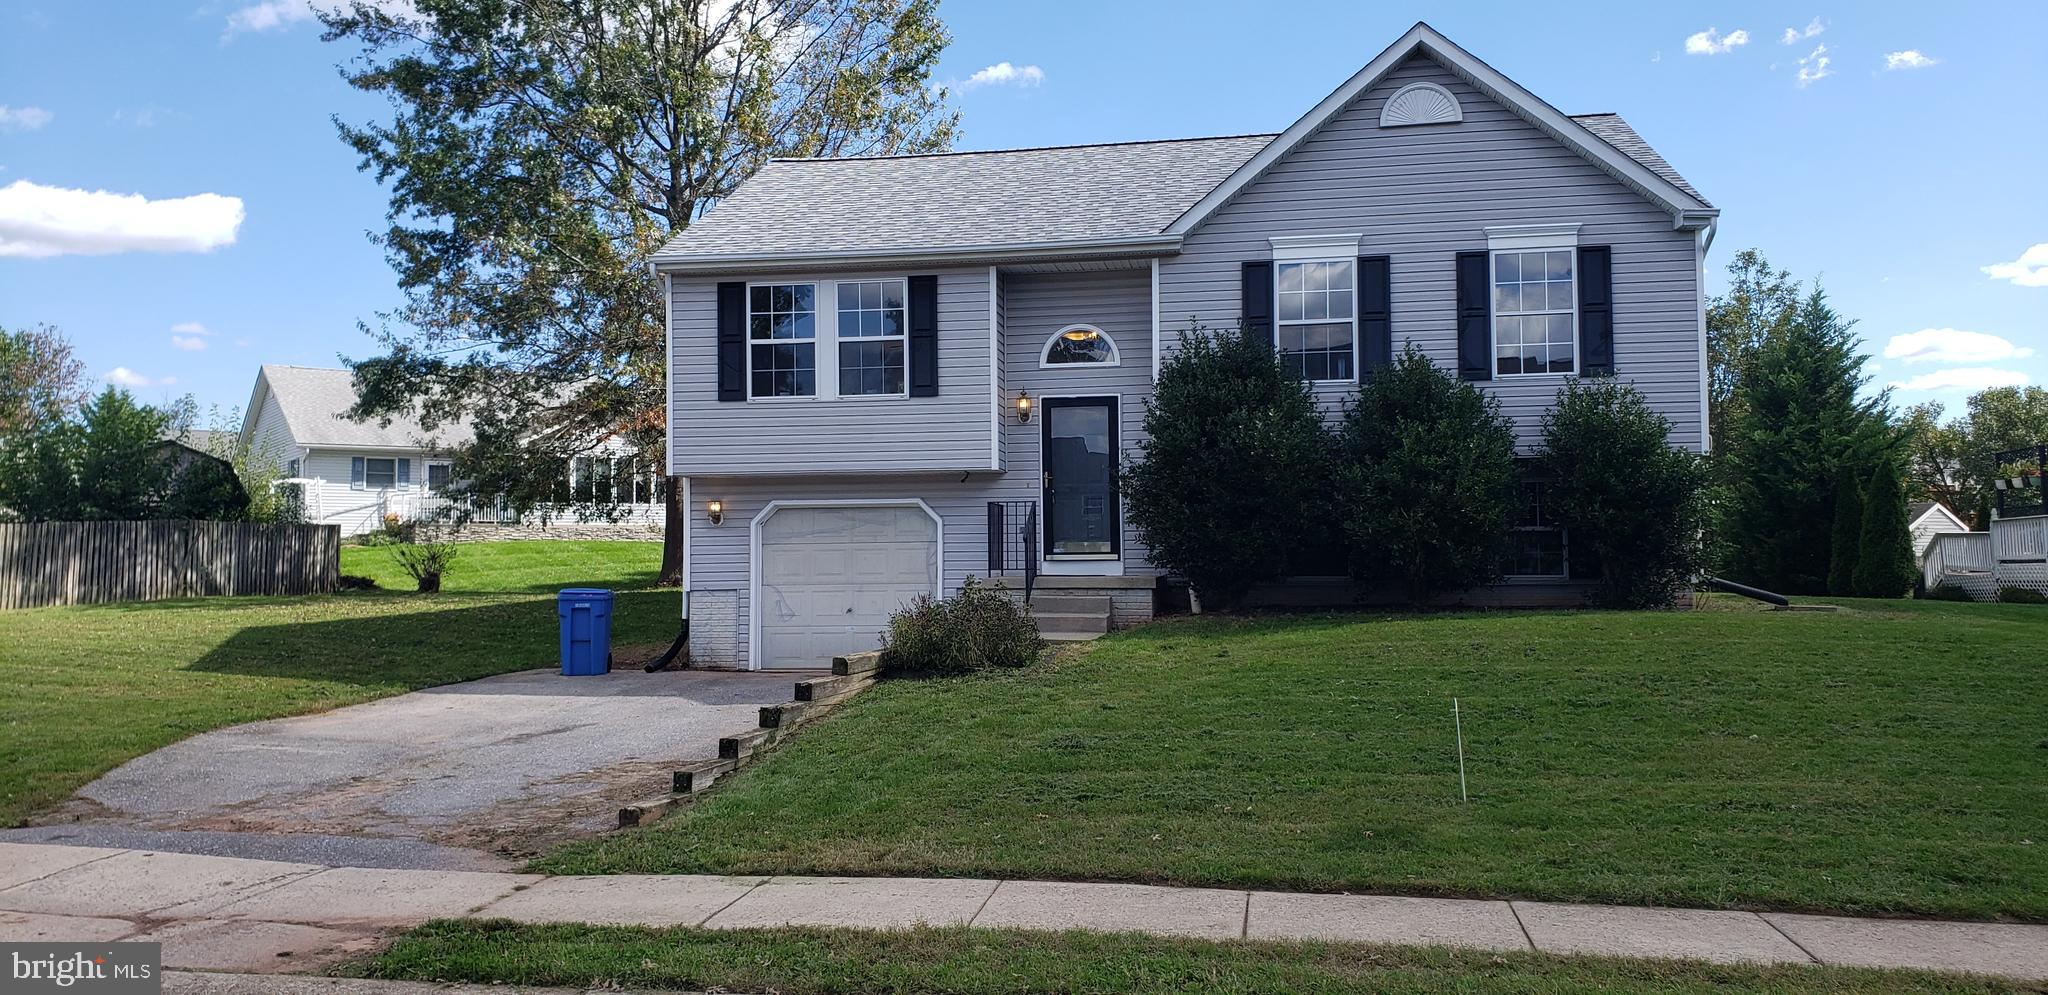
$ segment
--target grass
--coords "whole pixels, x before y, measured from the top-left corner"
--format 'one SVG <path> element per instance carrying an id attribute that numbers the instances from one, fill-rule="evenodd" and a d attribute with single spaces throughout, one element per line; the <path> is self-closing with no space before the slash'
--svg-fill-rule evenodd
<path id="1" fill-rule="evenodd" d="M 1380 993 L 1706 992 L 1723 993 L 1989 993 L 2039 990 L 1991 979 L 1931 973 L 1802 966 L 1717 966 L 1684 962 L 1486 953 L 1325 943 L 1213 942 L 1125 935 L 948 929 L 883 932 L 801 929 L 723 931 L 469 922 L 435 922 L 411 933 L 357 972 L 378 978 L 643 990 L 773 991 L 785 995 L 1012 995 L 1081 992 L 1109 995 L 1371 992 Z"/>
<path id="2" fill-rule="evenodd" d="M 643 830 L 571 844 L 535 863 L 551 873 L 691 872 L 944 875 L 1097 880 L 2048 921 L 2048 688 L 2041 657 L 2048 616 L 2039 606 L 1855 601 L 1838 614 L 1769 613 L 1741 608 L 1664 613 L 1534 612 L 1422 616 L 1209 617 L 1168 622 L 1101 640 L 1088 654 L 1015 675 L 883 684 L 677 817 Z M 1459 803 L 1451 696 L 1462 704 L 1472 802 Z"/>
<path id="3" fill-rule="evenodd" d="M 428 596 L 380 591 L 293 598 L 230 598 L 30 610 L 0 614 L 0 825 L 13 825 L 128 759 L 194 734 L 237 723 L 323 710 L 425 687 L 554 663 L 557 649 L 553 600 L 525 592 L 588 584 L 644 588 L 658 566 L 659 543 L 483 543 L 465 547 L 443 594 Z M 677 607 L 673 590 L 623 593 L 615 609 L 615 644 L 663 643 L 673 636 Z M 344 571 L 373 570 L 386 549 L 344 550 Z M 563 547 L 563 560 L 551 563 L 547 549 Z"/>
<path id="4" fill-rule="evenodd" d="M 653 588 L 660 567 L 660 543 L 624 541 L 521 540 L 462 544 L 443 579 L 444 591 L 472 593 L 553 593 L 562 587 L 585 586 L 630 590 Z M 416 582 L 397 565 L 389 547 L 346 546 L 341 549 L 340 573 L 373 578 L 381 588 L 398 591 L 414 591 Z"/>

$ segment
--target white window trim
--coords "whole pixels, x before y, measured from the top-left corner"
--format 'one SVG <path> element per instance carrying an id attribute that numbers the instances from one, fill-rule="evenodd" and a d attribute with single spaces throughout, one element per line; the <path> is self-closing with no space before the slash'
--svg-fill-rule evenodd
<path id="1" fill-rule="evenodd" d="M 1270 304 L 1272 319 L 1271 345 L 1276 356 L 1281 355 L 1280 332 L 1284 326 L 1336 323 L 1329 319 L 1302 319 L 1282 321 L 1279 308 L 1280 282 L 1278 278 L 1280 266 L 1289 264 L 1346 262 L 1352 265 L 1352 313 L 1350 319 L 1353 358 L 1351 377 L 1305 381 L 1313 385 L 1334 385 L 1355 384 L 1359 382 L 1361 346 L 1359 328 L 1359 307 L 1358 236 L 1335 236 L 1331 238 L 1350 240 L 1331 243 L 1326 237 L 1317 243 L 1318 251 L 1325 253 L 1336 247 L 1348 246 L 1349 255 L 1340 256 L 1320 255 L 1303 255 L 1296 258 L 1280 258 L 1280 238 L 1273 239 L 1275 251 L 1273 278 L 1273 299 Z M 1307 251 L 1309 237 L 1304 237 L 1301 251 Z"/>
<path id="2" fill-rule="evenodd" d="M 1576 253 L 1581 225 L 1575 222 L 1486 227 L 1488 240 L 1487 299 L 1488 304 L 1489 374 L 1494 380 L 1556 379 L 1581 375 L 1583 370 L 1583 338 L 1578 311 L 1581 289 L 1578 282 L 1579 269 Z M 1573 368 L 1570 372 L 1502 373 L 1499 368 L 1497 319 L 1502 316 L 1494 308 L 1497 285 L 1497 261 L 1501 255 L 1534 251 L 1569 251 L 1573 253 L 1571 276 L 1573 305 L 1569 310 L 1572 326 L 1572 348 Z M 1515 313 L 1549 314 L 1553 311 Z"/>
<path id="3" fill-rule="evenodd" d="M 364 456 L 364 481 L 363 490 L 368 491 L 398 490 L 398 473 L 397 469 L 399 457 L 392 457 Z M 380 460 L 391 463 L 391 483 L 384 486 L 375 485 L 371 481 L 372 474 L 371 463 Z"/>
<path id="4" fill-rule="evenodd" d="M 1357 259 L 1363 235 L 1355 234 L 1275 236 L 1268 239 L 1274 262 L 1322 262 L 1341 257 Z"/>
<path id="5" fill-rule="evenodd" d="M 1121 365 L 1121 352 L 1113 337 L 1099 326 L 1087 323 L 1074 323 L 1061 328 L 1048 337 L 1040 352 L 1039 369 L 1054 369 L 1116 367 Z M 1110 346 L 1111 358 L 1102 362 L 1068 363 L 1053 364 L 1049 362 L 1050 351 L 1060 338 L 1072 331 L 1092 331 Z"/>
<path id="6" fill-rule="evenodd" d="M 887 274 L 843 279 L 791 278 L 749 281 L 746 286 L 746 326 L 743 330 L 743 340 L 747 344 L 745 371 L 747 403 L 812 403 L 820 401 L 848 401 L 863 402 L 905 400 L 910 396 L 910 352 L 908 275 Z M 900 336 L 851 336 L 842 340 L 838 334 L 838 286 L 842 283 L 892 282 L 902 285 L 905 307 L 905 323 Z M 839 346 L 842 341 L 901 341 L 904 345 L 904 390 L 894 394 L 860 394 L 842 395 L 839 390 Z M 751 338 L 752 292 L 754 287 L 808 285 L 814 288 L 814 331 L 811 340 L 755 340 Z M 814 344 L 815 393 L 807 396 L 756 396 L 752 394 L 753 348 L 757 341 L 762 344 L 810 342 Z"/>

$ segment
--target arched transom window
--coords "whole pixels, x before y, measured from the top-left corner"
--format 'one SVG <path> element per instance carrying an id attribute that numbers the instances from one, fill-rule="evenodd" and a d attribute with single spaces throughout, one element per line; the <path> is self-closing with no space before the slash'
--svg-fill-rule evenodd
<path id="1" fill-rule="evenodd" d="M 1111 366 L 1119 365 L 1119 355 L 1114 341 L 1098 327 L 1085 324 L 1076 324 L 1065 327 L 1053 334 L 1047 342 L 1041 356 L 1041 367 L 1048 367 L 1089 364 Z"/>

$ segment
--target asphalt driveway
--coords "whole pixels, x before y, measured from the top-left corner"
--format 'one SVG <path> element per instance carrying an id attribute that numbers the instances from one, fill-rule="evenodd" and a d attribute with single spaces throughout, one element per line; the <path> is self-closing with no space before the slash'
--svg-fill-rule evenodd
<path id="1" fill-rule="evenodd" d="M 718 739 L 757 726 L 759 706 L 791 700 L 793 682 L 809 674 L 691 671 L 651 674 L 632 670 L 568 679 L 552 671 L 529 671 L 440 687 L 314 715 L 254 723 L 201 734 L 126 763 L 85 787 L 34 827 L 0 833 L 8 841 L 132 847 L 360 866 L 502 869 L 561 840 L 611 829 L 621 805 L 664 791 L 676 762 L 715 756 Z"/>

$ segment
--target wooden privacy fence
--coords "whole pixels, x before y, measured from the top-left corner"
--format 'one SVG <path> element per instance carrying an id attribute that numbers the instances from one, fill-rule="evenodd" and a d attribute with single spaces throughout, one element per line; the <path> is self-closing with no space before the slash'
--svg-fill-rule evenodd
<path id="1" fill-rule="evenodd" d="M 338 577 L 339 528 L 331 525 L 280 525 L 206 521 L 158 520 L 15 524 L 0 524 L 0 609 L 229 595 L 287 595 L 334 591 Z"/>

